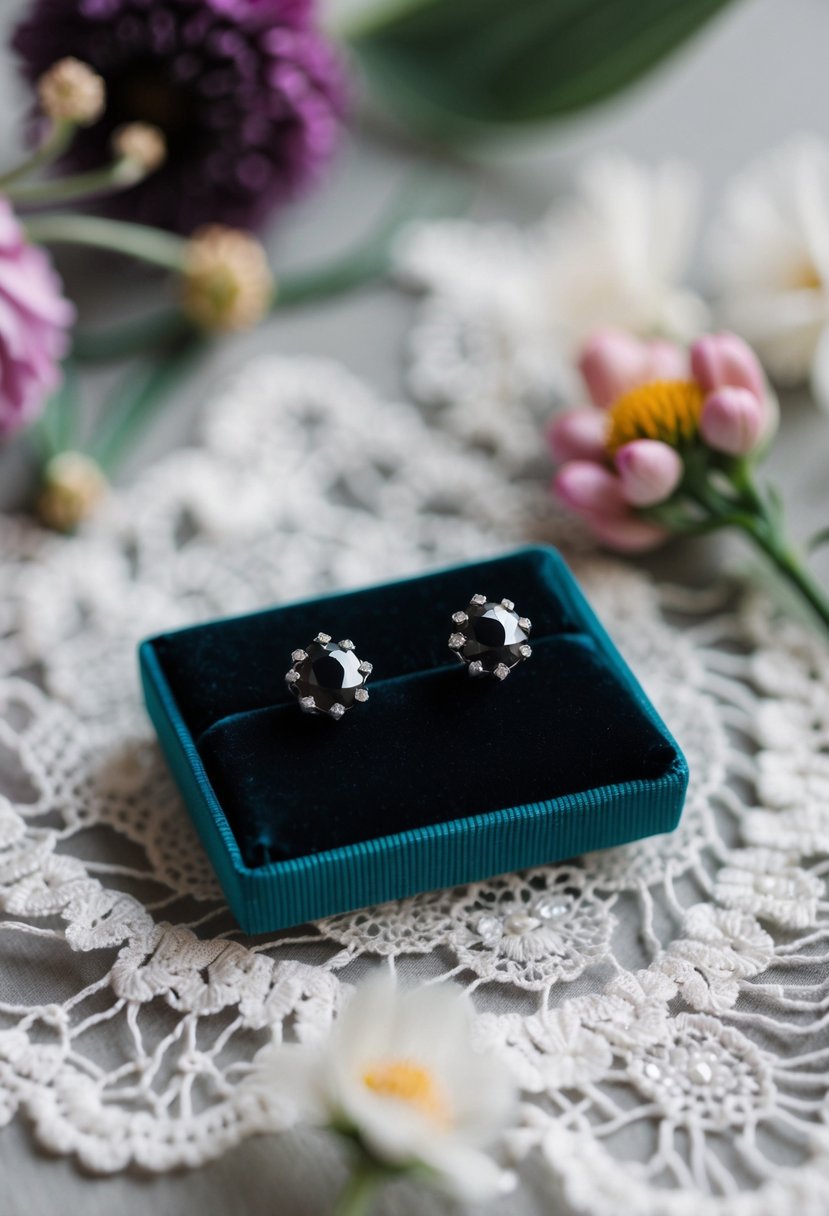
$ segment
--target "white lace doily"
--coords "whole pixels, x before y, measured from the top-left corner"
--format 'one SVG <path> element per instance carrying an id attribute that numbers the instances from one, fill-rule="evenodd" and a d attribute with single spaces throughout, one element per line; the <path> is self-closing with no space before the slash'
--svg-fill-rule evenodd
<path id="1" fill-rule="evenodd" d="M 735 608 L 725 599 L 654 586 L 632 567 L 570 551 L 583 584 L 688 755 L 693 785 L 676 833 L 562 864 L 350 914 L 269 938 L 245 939 L 234 927 L 161 757 L 140 701 L 134 644 L 146 634 L 214 615 L 240 612 L 337 585 L 357 584 L 495 550 L 527 537 L 566 538 L 540 483 L 515 477 L 515 450 L 489 456 L 464 446 L 456 431 L 406 405 L 381 402 L 342 370 L 325 362 L 267 359 L 239 375 L 208 414 L 202 447 L 173 454 L 150 470 L 74 540 L 49 537 L 27 522 L 0 522 L 0 959 L 0 1119 L 27 1118 L 39 1143 L 96 1171 L 197 1165 L 251 1134 L 284 1126 L 290 1116 L 249 1084 L 254 1053 L 276 1033 L 308 1039 L 325 1031 L 350 984 L 370 963 L 428 983 L 449 975 L 475 995 L 478 1037 L 513 1065 L 525 1101 L 508 1143 L 517 1157 L 532 1152 L 577 1208 L 593 1214 L 824 1212 L 829 1175 L 829 978 L 829 909 L 824 888 L 829 850 L 829 662 L 823 645 L 794 626 L 775 627 L 759 599 Z M 533 406 L 516 396 L 510 405 L 528 436 Z"/>

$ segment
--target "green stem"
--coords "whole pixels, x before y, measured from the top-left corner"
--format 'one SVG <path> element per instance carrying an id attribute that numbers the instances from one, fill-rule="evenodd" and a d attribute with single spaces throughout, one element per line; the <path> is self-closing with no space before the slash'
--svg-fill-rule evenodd
<path id="1" fill-rule="evenodd" d="M 124 381 L 117 387 L 103 421 L 88 452 L 110 476 L 128 450 L 132 442 L 189 371 L 192 364 L 204 348 L 204 340 L 196 335 L 190 335 L 180 341 L 163 357 L 151 363 L 143 377 L 131 369 Z"/>
<path id="2" fill-rule="evenodd" d="M 767 557 L 782 576 L 810 607 L 826 629 L 829 633 L 829 598 L 804 566 L 799 555 L 778 531 L 768 527 L 766 521 L 757 520 L 753 521 L 741 520 L 738 525 L 742 530 Z"/>
<path id="3" fill-rule="evenodd" d="M 36 172 L 58 158 L 71 142 L 75 129 L 75 124 L 69 121 L 56 121 L 52 126 L 46 137 L 34 153 L 22 161 L 19 165 L 0 176 L 0 189 L 5 193 L 13 183 Z"/>
<path id="4" fill-rule="evenodd" d="M 78 361 L 88 363 L 105 363 L 118 361 L 167 346 L 194 331 L 192 325 L 179 308 L 170 306 L 150 315 L 96 331 L 76 329 L 72 336 L 72 354 Z"/>
<path id="5" fill-rule="evenodd" d="M 21 186 L 7 191 L 9 197 L 16 206 L 21 207 L 45 204 L 62 205 L 71 201 L 114 193 L 134 186 L 146 176 L 131 158 L 122 158 L 110 165 L 81 174 Z"/>
<path id="6" fill-rule="evenodd" d="M 186 241 L 182 238 L 155 228 L 139 224 L 71 213 L 57 213 L 34 216 L 26 220 L 25 227 L 30 240 L 46 244 L 72 244 L 98 248 L 124 254 L 175 271 L 181 271 Z"/>
<path id="7" fill-rule="evenodd" d="M 382 1176 L 376 1169 L 367 1163 L 361 1163 L 356 1166 L 339 1197 L 335 1207 L 335 1216 L 367 1216 L 373 1199 Z"/>

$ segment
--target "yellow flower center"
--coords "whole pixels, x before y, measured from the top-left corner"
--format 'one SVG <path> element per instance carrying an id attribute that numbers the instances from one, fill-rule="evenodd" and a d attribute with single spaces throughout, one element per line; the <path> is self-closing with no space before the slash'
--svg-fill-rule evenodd
<path id="1" fill-rule="evenodd" d="M 607 449 L 611 456 L 622 446 L 634 440 L 645 438 L 659 440 L 675 448 L 688 444 L 696 438 L 703 401 L 703 393 L 696 383 L 689 381 L 655 381 L 630 390 L 615 402 L 608 412 Z"/>
<path id="2" fill-rule="evenodd" d="M 443 1128 L 448 1127 L 451 1121 L 449 1105 L 441 1087 L 429 1070 L 416 1062 L 404 1059 L 381 1062 L 368 1068 L 361 1077 L 366 1088 L 379 1096 L 405 1103 L 435 1124 Z"/>
<path id="3" fill-rule="evenodd" d="M 804 258 L 803 262 L 796 266 L 791 276 L 790 286 L 795 290 L 816 290 L 823 287 L 823 280 L 817 268 L 811 260 Z"/>

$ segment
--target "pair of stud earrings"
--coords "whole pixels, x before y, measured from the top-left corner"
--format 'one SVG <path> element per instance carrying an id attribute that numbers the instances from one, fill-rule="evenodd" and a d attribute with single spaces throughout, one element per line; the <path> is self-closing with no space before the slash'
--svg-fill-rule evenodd
<path id="1" fill-rule="evenodd" d="M 366 683 L 373 670 L 372 664 L 357 657 L 354 644 L 349 638 L 334 643 L 330 634 L 319 633 L 306 648 L 293 651 L 291 667 L 285 675 L 286 684 L 304 712 L 327 715 L 337 721 L 352 707 L 369 699 Z M 473 676 L 491 676 L 502 682 L 512 669 L 530 657 L 532 652 L 528 641 L 531 629 L 531 621 L 517 612 L 512 600 L 491 601 L 481 594 L 475 594 L 465 610 L 454 613 L 451 618 L 454 628 L 448 640 L 448 647 Z"/>

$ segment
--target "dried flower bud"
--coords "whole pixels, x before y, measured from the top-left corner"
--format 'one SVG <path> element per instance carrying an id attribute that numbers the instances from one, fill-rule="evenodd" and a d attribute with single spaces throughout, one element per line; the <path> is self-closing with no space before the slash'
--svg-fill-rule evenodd
<path id="1" fill-rule="evenodd" d="M 45 114 L 54 121 L 68 121 L 84 126 L 93 125 L 101 116 L 105 107 L 105 87 L 102 78 L 88 66 L 74 57 L 67 57 L 58 61 L 41 76 L 37 84 L 37 91 L 41 107 Z"/>
<path id="2" fill-rule="evenodd" d="M 245 232 L 220 225 L 209 225 L 198 230 L 188 243 L 183 268 L 183 305 L 185 313 L 199 327 L 210 332 L 221 332 L 243 330 L 256 324 L 267 312 L 273 293 L 273 279 L 264 249 L 255 239 Z"/>
<path id="3" fill-rule="evenodd" d="M 161 166 L 166 158 L 167 150 L 166 141 L 161 130 L 153 125 L 140 122 L 133 122 L 118 127 L 112 135 L 112 147 L 116 156 L 131 162 L 143 177 Z"/>
<path id="4" fill-rule="evenodd" d="M 68 533 L 74 531 L 78 525 L 91 516 L 107 493 L 108 483 L 102 471 L 95 461 L 81 452 L 67 451 L 52 458 L 45 467 L 41 491 L 37 501 L 37 513 L 43 523 L 57 531 Z"/>

